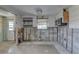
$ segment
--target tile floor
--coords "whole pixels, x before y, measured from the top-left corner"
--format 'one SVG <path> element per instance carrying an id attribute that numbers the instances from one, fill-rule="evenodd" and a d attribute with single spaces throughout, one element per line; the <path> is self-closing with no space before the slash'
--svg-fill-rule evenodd
<path id="1" fill-rule="evenodd" d="M 58 54 L 59 53 L 54 46 L 55 45 L 51 45 L 53 44 L 49 42 L 24 42 L 23 44 L 22 42 L 19 46 L 15 46 L 17 45 L 11 47 L 8 51 L 8 53 L 13 54 Z"/>
<path id="2" fill-rule="evenodd" d="M 2 41 L 4 42 L 0 42 L 0 54 L 4 54 L 9 53 L 6 51 L 8 51 L 10 47 L 14 45 L 16 43 L 13 41 Z"/>

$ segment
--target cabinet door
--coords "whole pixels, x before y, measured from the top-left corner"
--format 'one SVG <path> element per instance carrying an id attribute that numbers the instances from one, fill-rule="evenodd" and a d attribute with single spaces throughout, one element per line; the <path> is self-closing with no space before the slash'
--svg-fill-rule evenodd
<path id="1" fill-rule="evenodd" d="M 64 21 L 66 23 L 70 22 L 69 21 L 69 14 L 68 10 L 64 9 L 63 11 Z"/>
<path id="2" fill-rule="evenodd" d="M 73 53 L 79 53 L 79 29 L 74 29 L 73 32 Z"/>
<path id="3" fill-rule="evenodd" d="M 74 38 L 72 36 L 73 32 L 72 34 L 72 29 L 68 29 L 68 41 L 67 45 L 67 49 L 70 53 L 72 50 L 72 39 Z"/>

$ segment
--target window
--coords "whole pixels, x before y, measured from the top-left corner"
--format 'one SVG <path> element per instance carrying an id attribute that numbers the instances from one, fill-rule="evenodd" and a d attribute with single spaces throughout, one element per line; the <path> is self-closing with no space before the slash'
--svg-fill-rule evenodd
<path id="1" fill-rule="evenodd" d="M 47 29 L 47 19 L 38 19 L 38 23 L 37 28 L 40 29 Z"/>
<path id="2" fill-rule="evenodd" d="M 14 28 L 14 21 L 9 21 L 9 30 L 13 30 Z"/>
<path id="3" fill-rule="evenodd" d="M 38 29 L 47 29 L 47 25 L 38 25 Z"/>

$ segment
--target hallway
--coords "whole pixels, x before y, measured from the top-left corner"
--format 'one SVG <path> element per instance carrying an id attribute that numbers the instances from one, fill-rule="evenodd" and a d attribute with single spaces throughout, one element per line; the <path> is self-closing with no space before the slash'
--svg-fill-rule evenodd
<path id="1" fill-rule="evenodd" d="M 55 47 L 52 43 L 53 42 L 26 42 L 22 43 L 18 46 L 13 46 L 9 49 L 8 53 L 15 54 L 59 54 L 59 53 Z"/>

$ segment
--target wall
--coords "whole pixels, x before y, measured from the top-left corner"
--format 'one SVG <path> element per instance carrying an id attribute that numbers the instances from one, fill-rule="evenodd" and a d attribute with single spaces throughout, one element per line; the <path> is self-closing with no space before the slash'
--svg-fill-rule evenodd
<path id="1" fill-rule="evenodd" d="M 3 39 L 3 20 L 1 16 L 0 19 L 0 43 Z"/>
<path id="2" fill-rule="evenodd" d="M 48 27 L 55 27 L 55 19 L 56 21 L 55 17 L 51 16 L 49 16 L 48 21 Z"/>
<path id="3" fill-rule="evenodd" d="M 69 25 L 67 26 L 58 26 L 58 41 L 56 41 L 68 51 L 71 53 L 79 53 L 79 6 L 71 6 L 69 9 Z M 64 14 L 60 11 L 61 12 L 57 14 L 56 19 L 63 16 L 62 14 Z"/>
<path id="4" fill-rule="evenodd" d="M 15 19 L 15 26 L 20 28 L 23 27 L 23 20 L 20 16 L 16 16 Z"/>
<path id="5" fill-rule="evenodd" d="M 73 6 L 69 8 L 69 28 L 79 28 L 79 6 Z"/>
<path id="6" fill-rule="evenodd" d="M 79 6 L 75 5 L 77 6 L 73 6 L 69 8 L 69 17 L 70 15 L 69 20 L 69 28 L 73 29 L 73 53 L 79 53 Z"/>
<path id="7" fill-rule="evenodd" d="M 49 18 L 47 20 L 48 24 L 46 25 L 49 27 L 55 27 L 55 17 L 51 16 L 49 16 Z M 34 16 L 33 19 L 33 27 L 37 27 L 37 20 Z"/>
<path id="8" fill-rule="evenodd" d="M 3 40 L 8 40 L 8 22 L 6 17 L 3 17 Z"/>
<path id="9" fill-rule="evenodd" d="M 63 47 L 68 51 L 69 51 L 71 54 L 73 49 L 72 48 L 72 29 L 69 28 L 68 25 L 66 26 L 57 26 L 58 28 L 58 41 L 57 39 L 58 44 L 59 44 Z M 63 16 L 63 10 L 62 10 L 56 15 L 56 19 L 63 17 L 61 18 L 64 19 Z M 63 23 L 63 20 L 62 21 Z"/>
<path id="10" fill-rule="evenodd" d="M 3 40 L 8 40 L 8 23 L 6 17 L 0 16 L 0 20 L 1 20 L 0 25 L 1 28 L 0 29 L 2 30 L 1 33 L 0 33 L 1 35 L 0 35 L 1 37 L 0 37 L 1 39 L 0 39 L 2 42 Z M 2 25 L 1 25 L 2 24 Z M 2 27 L 1 26 L 2 26 Z"/>

